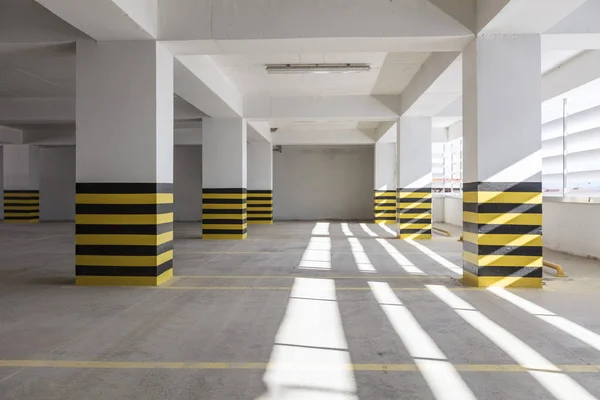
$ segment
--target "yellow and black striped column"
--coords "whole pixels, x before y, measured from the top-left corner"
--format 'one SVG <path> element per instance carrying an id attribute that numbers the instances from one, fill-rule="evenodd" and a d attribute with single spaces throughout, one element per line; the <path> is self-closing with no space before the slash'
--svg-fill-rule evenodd
<path id="1" fill-rule="evenodd" d="M 39 223 L 39 190 L 4 190 L 4 223 Z"/>
<path id="2" fill-rule="evenodd" d="M 248 224 L 273 224 L 273 194 L 272 190 L 247 190 L 247 216 Z"/>
<path id="3" fill-rule="evenodd" d="M 169 183 L 76 183 L 76 284 L 81 285 L 142 285 L 155 286 L 164 283 L 173 276 L 173 185 Z"/>
<path id="4" fill-rule="evenodd" d="M 380 223 L 387 224 L 396 224 L 396 191 L 382 191 L 374 190 L 374 219 L 375 223 L 380 224 Z"/>
<path id="5" fill-rule="evenodd" d="M 203 188 L 202 202 L 203 200 L 202 210 L 203 214 L 202 219 L 202 239 L 228 240 L 237 240 L 246 239 L 247 235 L 247 188 L 221 188 L 215 189 Z"/>
<path id="6" fill-rule="evenodd" d="M 432 239 L 432 196 L 431 187 L 426 188 L 399 188 L 397 194 L 397 221 L 399 225 L 399 239 Z"/>
<path id="7" fill-rule="evenodd" d="M 534 287 L 538 288 L 542 286 L 542 195 L 540 182 L 492 182 L 488 183 L 464 183 L 463 216 L 463 279 L 465 284 L 482 287 L 493 286 Z"/>

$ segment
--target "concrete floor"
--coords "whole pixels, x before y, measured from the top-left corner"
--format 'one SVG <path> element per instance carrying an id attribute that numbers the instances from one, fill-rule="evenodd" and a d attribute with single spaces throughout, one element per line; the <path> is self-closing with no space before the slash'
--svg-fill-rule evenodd
<path id="1" fill-rule="evenodd" d="M 176 277 L 163 288 L 74 287 L 74 232 L 72 224 L 0 225 L 0 399 L 91 399 L 449 399 L 600 399 L 600 337 L 592 332 L 600 332 L 600 263 L 549 251 L 548 259 L 564 266 L 570 278 L 556 279 L 548 272 L 545 290 L 513 290 L 515 294 L 559 315 L 527 305 L 523 309 L 489 291 L 462 288 L 454 271 L 461 262 L 461 244 L 454 238 L 436 237 L 417 248 L 410 243 L 391 239 L 391 234 L 377 225 L 332 224 L 290 223 L 249 227 L 249 238 L 244 241 L 201 241 L 199 224 L 176 225 L 175 260 Z M 449 293 L 474 306 L 452 303 L 453 309 L 424 285 L 451 289 Z"/>

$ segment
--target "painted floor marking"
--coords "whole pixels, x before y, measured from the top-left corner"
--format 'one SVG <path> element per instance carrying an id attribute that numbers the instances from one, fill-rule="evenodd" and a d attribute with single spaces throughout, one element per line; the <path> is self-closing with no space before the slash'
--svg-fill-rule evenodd
<path id="1" fill-rule="evenodd" d="M 366 280 L 373 279 L 424 279 L 447 278 L 451 278 L 446 275 L 412 276 L 376 276 L 372 275 L 364 276 L 336 276 L 332 275 L 316 276 L 308 276 L 300 275 L 296 276 L 290 275 L 267 275 L 269 276 L 255 275 L 224 276 L 218 275 L 177 275 L 178 278 L 205 279 L 253 279 L 257 278 L 266 279 L 291 279 L 300 278 L 323 279 L 362 279 Z"/>
<path id="2" fill-rule="evenodd" d="M 291 286 L 169 286 L 165 287 L 140 287 L 140 289 L 165 290 L 241 290 L 254 290 L 267 291 L 290 290 L 294 287 Z M 369 291 L 370 287 L 336 287 L 335 291 Z M 485 291 L 485 288 L 467 287 L 453 287 L 448 289 L 452 291 Z M 428 288 L 422 287 L 397 287 L 390 289 L 401 291 L 424 291 Z"/>
<path id="3" fill-rule="evenodd" d="M 79 369 L 175 369 L 210 370 L 263 370 L 267 367 L 293 369 L 295 364 L 283 364 L 259 362 L 142 362 L 120 361 L 87 361 L 65 360 L 0 360 L 0 368 L 56 368 Z M 456 370 L 462 372 L 488 372 L 519 373 L 528 372 L 534 370 L 515 364 L 453 364 Z M 343 368 L 358 371 L 391 372 L 415 372 L 420 370 L 416 364 L 383 364 L 355 363 L 353 364 L 344 364 Z M 575 373 L 600 373 L 600 365 L 582 364 L 567 364 L 565 365 L 555 365 L 564 372 Z"/>
<path id="4" fill-rule="evenodd" d="M 238 251 L 234 252 L 226 251 L 184 251 L 175 249 L 175 254 L 187 255 L 200 254 L 231 254 L 236 255 L 259 254 L 303 254 L 305 251 L 262 251 L 258 252 L 254 251 Z M 462 256 L 462 252 L 439 252 L 436 254 L 453 255 Z M 368 254 L 371 255 L 382 255 L 389 254 L 386 252 L 373 252 L 369 251 Z M 422 252 L 402 252 L 403 254 L 408 255 L 422 255 Z M 333 254 L 352 254 L 351 252 L 345 251 L 334 251 Z M 368 238 L 361 238 L 359 239 L 370 239 Z"/>

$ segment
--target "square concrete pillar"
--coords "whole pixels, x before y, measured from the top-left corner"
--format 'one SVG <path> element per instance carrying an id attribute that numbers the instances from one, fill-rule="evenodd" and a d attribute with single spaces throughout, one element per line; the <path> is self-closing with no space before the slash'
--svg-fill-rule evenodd
<path id="1" fill-rule="evenodd" d="M 4 223 L 38 223 L 40 207 L 39 199 L 40 175 L 40 156 L 38 147 L 31 145 L 4 145 L 3 150 L 4 154 L 3 159 L 4 205 Z"/>
<path id="2" fill-rule="evenodd" d="M 430 117 L 403 117 L 398 121 L 397 132 L 397 152 L 398 156 L 397 165 L 397 222 L 399 239 L 431 239 L 432 235 L 432 122 Z"/>
<path id="3" fill-rule="evenodd" d="M 396 224 L 396 143 L 376 142 L 374 146 L 374 156 L 375 162 L 374 169 L 375 173 L 374 180 L 374 223 Z"/>
<path id="4" fill-rule="evenodd" d="M 463 52 L 464 172 L 463 225 L 464 234 L 463 251 L 464 283 L 475 286 L 508 286 L 541 287 L 542 277 L 541 112 L 541 35 L 479 35 Z"/>
<path id="5" fill-rule="evenodd" d="M 81 285 L 160 285 L 172 277 L 173 273 L 173 56 L 162 45 L 153 41 L 131 42 L 91 42 L 78 42 L 77 53 L 76 214 L 76 282 Z"/>
<path id="6" fill-rule="evenodd" d="M 219 119 L 205 118 L 203 122 L 203 156 L 202 183 L 203 187 L 202 222 L 203 229 L 202 238 L 218 240 L 241 240 L 247 237 L 247 122 L 240 118 Z"/>
<path id="7" fill-rule="evenodd" d="M 273 149 L 271 143 L 267 141 L 255 141 L 249 143 L 247 148 L 248 156 L 248 165 L 247 169 L 248 185 L 248 197 L 247 204 L 248 224 L 273 224 Z"/>

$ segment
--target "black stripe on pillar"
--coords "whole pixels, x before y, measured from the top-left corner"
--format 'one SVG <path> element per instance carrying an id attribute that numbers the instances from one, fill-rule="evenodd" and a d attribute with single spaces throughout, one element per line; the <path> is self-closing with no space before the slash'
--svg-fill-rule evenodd
<path id="1" fill-rule="evenodd" d="M 172 277 L 173 273 L 173 185 L 169 183 L 76 183 L 76 267 L 77 285 L 160 285 Z"/>
<path id="2" fill-rule="evenodd" d="M 473 182 L 463 184 L 463 251 L 463 263 L 466 283 L 479 286 L 487 286 L 504 282 L 510 286 L 533 287 L 541 287 L 543 253 L 542 240 L 542 205 L 541 182 Z"/>

